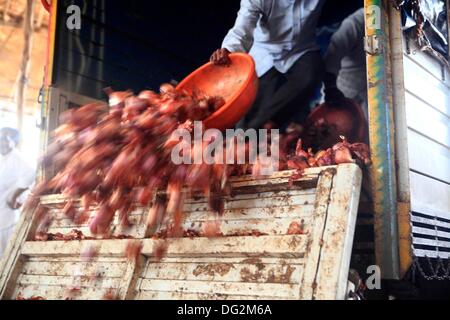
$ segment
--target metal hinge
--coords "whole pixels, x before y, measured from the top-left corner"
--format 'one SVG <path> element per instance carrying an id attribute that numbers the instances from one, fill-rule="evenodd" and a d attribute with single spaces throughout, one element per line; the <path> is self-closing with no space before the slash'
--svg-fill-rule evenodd
<path id="1" fill-rule="evenodd" d="M 382 54 L 383 50 L 382 43 L 380 37 L 377 35 L 372 35 L 364 38 L 365 42 L 365 52 L 370 55 L 377 55 Z"/>

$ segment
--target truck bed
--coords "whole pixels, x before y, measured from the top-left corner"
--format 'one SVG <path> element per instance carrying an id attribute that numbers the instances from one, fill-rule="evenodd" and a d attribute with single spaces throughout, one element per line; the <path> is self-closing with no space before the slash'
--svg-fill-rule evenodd
<path id="1" fill-rule="evenodd" d="M 124 231 L 114 224 L 114 239 L 71 241 L 33 241 L 37 223 L 35 214 L 41 205 L 49 209 L 53 217 L 49 232 L 66 234 L 73 229 L 80 230 L 86 237 L 90 235 L 88 225 L 77 225 L 62 216 L 62 206 L 66 200 L 60 195 L 42 197 L 40 205 L 29 212 L 24 212 L 4 259 L 1 263 L 0 299 L 35 298 L 58 299 L 344 299 L 345 295 L 361 185 L 361 169 L 355 165 L 342 165 L 333 167 L 308 169 L 300 180 L 290 183 L 293 171 L 280 172 L 260 180 L 249 176 L 232 180 L 232 195 L 225 197 L 225 214 L 220 218 L 222 237 L 212 238 L 201 237 L 198 232 L 206 221 L 215 219 L 205 199 L 188 199 L 184 208 L 185 214 L 184 230 L 190 232 L 186 237 L 174 239 L 155 239 L 144 223 L 148 209 L 140 207 L 132 215 L 133 228 Z M 139 243 L 143 246 L 137 259 L 127 259 L 124 252 L 131 242 Z M 97 255 L 89 262 L 82 256 L 87 248 L 95 248 Z M 287 232 L 292 223 L 302 225 L 301 231 Z M 159 259 L 161 250 L 167 253 Z"/>

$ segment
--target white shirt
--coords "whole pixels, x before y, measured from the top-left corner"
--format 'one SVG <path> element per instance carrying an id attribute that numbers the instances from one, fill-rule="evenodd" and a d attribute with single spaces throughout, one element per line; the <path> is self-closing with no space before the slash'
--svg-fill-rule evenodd
<path id="1" fill-rule="evenodd" d="M 228 33 L 223 42 L 222 47 L 227 49 L 231 52 L 247 52 L 254 58 L 256 65 L 256 71 L 259 77 L 263 75 L 273 67 L 282 73 L 286 73 L 299 58 L 308 52 L 319 50 L 316 40 L 316 29 L 322 7 L 326 0 L 241 0 L 241 4 L 237 19 L 234 26 Z"/>
<path id="2" fill-rule="evenodd" d="M 19 188 L 28 188 L 33 184 L 35 177 L 35 170 L 25 161 L 17 150 L 13 149 L 10 153 L 4 156 L 0 156 L 0 230 L 8 228 L 17 223 L 18 217 L 18 210 L 14 210 L 9 207 L 7 203 L 11 198 L 14 192 Z"/>

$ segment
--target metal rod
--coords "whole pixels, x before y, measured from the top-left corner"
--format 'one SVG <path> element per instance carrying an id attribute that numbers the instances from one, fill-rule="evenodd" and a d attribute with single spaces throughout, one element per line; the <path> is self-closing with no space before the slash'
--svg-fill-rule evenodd
<path id="1" fill-rule="evenodd" d="M 412 246 L 412 237 L 410 185 L 410 170 L 408 146 L 408 130 L 406 110 L 405 83 L 405 76 L 403 63 L 404 55 L 403 33 L 401 27 L 401 12 L 391 5 L 388 9 L 389 13 L 389 18 L 391 53 L 392 76 L 393 86 L 393 103 L 395 128 L 397 171 L 397 183 L 398 203 L 397 208 L 399 241 L 400 273 L 402 279 L 411 266 L 413 253 Z"/>
<path id="2" fill-rule="evenodd" d="M 23 113 L 26 97 L 26 91 L 28 83 L 28 75 L 30 66 L 31 58 L 32 45 L 34 14 L 35 0 L 27 0 L 27 4 L 25 17 L 24 24 L 24 46 L 22 56 L 22 60 L 20 70 L 20 76 L 18 84 L 17 97 L 17 126 L 18 130 L 22 133 L 23 121 Z"/>

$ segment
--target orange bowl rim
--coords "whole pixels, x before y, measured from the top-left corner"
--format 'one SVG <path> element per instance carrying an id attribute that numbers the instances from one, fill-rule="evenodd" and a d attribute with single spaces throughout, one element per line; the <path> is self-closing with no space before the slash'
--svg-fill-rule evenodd
<path id="1" fill-rule="evenodd" d="M 226 108 L 241 95 L 251 82 L 255 73 L 255 62 L 253 58 L 249 54 L 243 53 L 231 53 L 229 57 L 238 56 L 245 58 L 251 65 L 252 72 L 249 73 L 240 90 L 237 90 L 221 108 L 212 114 L 207 118 L 203 120 L 203 122 L 210 121 L 210 120 L 219 116 L 224 113 Z M 177 86 L 178 89 L 187 83 L 196 75 L 205 69 L 212 65 L 212 62 L 208 62 L 194 71 L 181 81 Z"/>

